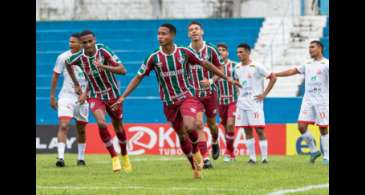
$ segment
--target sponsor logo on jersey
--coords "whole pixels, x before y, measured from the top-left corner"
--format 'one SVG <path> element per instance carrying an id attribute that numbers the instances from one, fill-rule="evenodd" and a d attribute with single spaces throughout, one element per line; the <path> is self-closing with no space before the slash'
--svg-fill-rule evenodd
<path id="1" fill-rule="evenodd" d="M 156 65 L 156 66 L 161 67 L 162 65 L 162 63 L 161 62 L 157 62 Z"/>
<path id="2" fill-rule="evenodd" d="M 92 110 L 94 108 L 95 104 L 95 102 L 91 102 L 90 107 Z"/>
<path id="3" fill-rule="evenodd" d="M 190 108 L 190 111 L 194 113 L 196 113 L 196 109 L 194 108 Z"/>
<path id="4" fill-rule="evenodd" d="M 185 60 L 184 57 L 180 56 L 178 59 L 178 60 L 180 64 L 184 64 Z"/>

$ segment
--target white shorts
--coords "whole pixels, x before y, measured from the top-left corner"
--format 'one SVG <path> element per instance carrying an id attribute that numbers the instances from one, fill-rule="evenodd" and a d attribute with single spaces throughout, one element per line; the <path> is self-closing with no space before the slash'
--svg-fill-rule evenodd
<path id="1" fill-rule="evenodd" d="M 244 110 L 237 107 L 236 111 L 235 122 L 235 126 L 238 127 L 249 128 L 247 127 L 256 128 L 264 128 L 265 126 L 265 121 L 263 109 L 251 110 Z"/>
<path id="2" fill-rule="evenodd" d="M 75 99 L 73 99 L 63 98 L 58 100 L 58 117 L 61 118 L 65 118 L 63 117 L 70 118 L 74 118 L 77 120 L 75 121 L 84 122 L 88 122 L 89 105 L 88 104 L 86 100 L 85 103 L 81 105 L 79 105 Z"/>
<path id="3" fill-rule="evenodd" d="M 315 124 L 320 127 L 327 127 L 329 124 L 329 107 L 327 103 L 321 104 L 313 104 L 309 101 L 303 100 L 299 116 L 298 123 Z"/>

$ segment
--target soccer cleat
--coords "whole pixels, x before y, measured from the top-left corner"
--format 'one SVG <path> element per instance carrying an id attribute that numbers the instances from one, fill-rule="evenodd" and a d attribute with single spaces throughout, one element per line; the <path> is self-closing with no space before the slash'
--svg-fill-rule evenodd
<path id="1" fill-rule="evenodd" d="M 84 160 L 78 160 L 77 162 L 77 166 L 86 166 L 86 164 Z"/>
<path id="2" fill-rule="evenodd" d="M 58 159 L 56 163 L 56 166 L 59 167 L 64 167 L 65 165 L 64 160 L 62 159 Z"/>
<path id="3" fill-rule="evenodd" d="M 249 164 L 255 165 L 256 163 L 257 162 L 251 159 L 248 161 L 248 165 Z"/>
<path id="4" fill-rule="evenodd" d="M 219 144 L 218 142 L 213 144 L 212 145 L 212 157 L 215 161 L 216 160 L 219 158 L 220 152 Z"/>
<path id="5" fill-rule="evenodd" d="M 264 164 L 268 164 L 268 163 L 267 159 L 263 159 L 261 163 Z"/>
<path id="6" fill-rule="evenodd" d="M 226 162 L 230 162 L 231 161 L 231 157 L 228 155 L 224 155 L 224 157 L 223 161 Z"/>
<path id="7" fill-rule="evenodd" d="M 325 165 L 329 165 L 329 160 L 327 159 L 323 159 L 323 164 Z"/>
<path id="8" fill-rule="evenodd" d="M 192 154 L 194 162 L 195 165 L 197 170 L 202 170 L 203 166 L 203 162 L 202 157 L 200 152 L 199 151 L 197 152 Z"/>
<path id="9" fill-rule="evenodd" d="M 207 160 L 204 160 L 204 166 L 203 167 L 204 169 L 213 168 L 213 165 L 209 159 L 205 159 Z"/>
<path id="10" fill-rule="evenodd" d="M 123 163 L 123 170 L 127 173 L 131 172 L 132 170 L 132 166 L 129 159 L 129 157 L 126 153 L 126 155 L 122 155 Z"/>
<path id="11" fill-rule="evenodd" d="M 321 152 L 319 151 L 316 152 L 309 155 L 311 155 L 310 162 L 311 163 L 315 163 L 315 160 L 319 157 L 321 156 Z"/>
<path id="12" fill-rule="evenodd" d="M 114 156 L 113 158 L 112 156 L 112 170 L 115 172 L 119 172 L 121 169 L 120 161 L 118 156 Z"/>

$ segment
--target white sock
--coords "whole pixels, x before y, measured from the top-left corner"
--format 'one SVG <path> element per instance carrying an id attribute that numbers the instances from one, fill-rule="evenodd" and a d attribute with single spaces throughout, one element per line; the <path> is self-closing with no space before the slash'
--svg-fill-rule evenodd
<path id="1" fill-rule="evenodd" d="M 321 137 L 321 141 L 323 149 L 324 155 L 324 159 L 330 160 L 329 159 L 329 133 L 325 134 L 327 135 L 322 135 Z"/>
<path id="2" fill-rule="evenodd" d="M 314 139 L 310 132 L 309 131 L 308 129 L 303 135 L 302 133 L 302 138 L 306 141 L 310 149 L 311 153 L 314 153 L 318 151 L 317 147 L 315 146 Z"/>
<path id="3" fill-rule="evenodd" d="M 268 144 L 266 139 L 264 140 L 260 140 L 259 143 L 261 154 L 261 160 L 262 160 L 266 159 L 267 161 L 268 153 Z"/>
<path id="4" fill-rule="evenodd" d="M 250 138 L 252 139 L 247 139 L 246 145 L 247 145 L 249 155 L 250 159 L 256 161 L 255 146 L 255 142 L 254 138 Z"/>
<path id="5" fill-rule="evenodd" d="M 61 142 L 58 142 L 58 158 L 60 159 L 64 159 L 65 147 L 65 143 Z"/>
<path id="6" fill-rule="evenodd" d="M 85 146 L 87 144 L 84 144 L 78 143 L 78 160 L 84 160 Z"/>

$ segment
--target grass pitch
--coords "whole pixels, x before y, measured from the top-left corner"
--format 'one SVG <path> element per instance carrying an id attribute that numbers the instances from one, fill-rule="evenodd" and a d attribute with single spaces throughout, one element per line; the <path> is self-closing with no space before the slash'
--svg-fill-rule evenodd
<path id="1" fill-rule="evenodd" d="M 215 168 L 203 171 L 203 179 L 199 180 L 193 180 L 190 165 L 184 156 L 155 156 L 150 155 L 130 156 L 133 167 L 133 172 L 128 174 L 121 172 L 116 174 L 111 171 L 111 158 L 107 155 L 86 155 L 87 167 L 80 167 L 76 166 L 76 161 L 77 155 L 73 154 L 65 154 L 65 161 L 66 167 L 60 168 L 55 166 L 56 158 L 56 154 L 38 154 L 36 157 L 37 161 L 36 174 L 37 194 L 83 194 L 87 195 L 106 194 L 143 194 L 167 194 L 181 195 L 184 194 L 233 194 L 262 195 L 277 191 L 291 189 L 297 189 L 312 185 L 328 184 L 329 180 L 329 167 L 322 164 L 322 157 L 318 158 L 315 164 L 309 164 L 309 156 L 269 156 L 269 164 L 263 164 L 251 165 L 247 164 L 248 156 L 238 157 L 235 161 L 228 163 L 224 163 L 222 155 L 218 160 L 213 161 Z M 287 194 L 329 194 L 329 188 L 321 188 L 319 189 L 313 189 Z"/>

